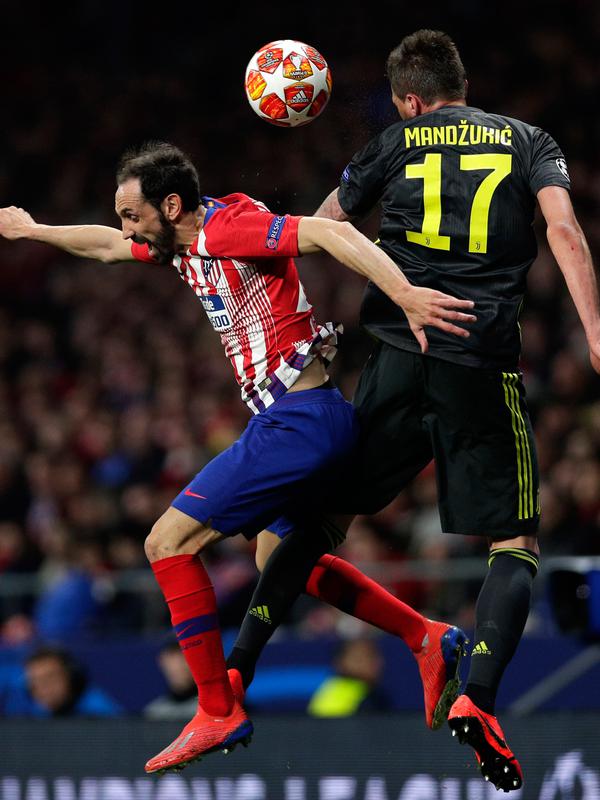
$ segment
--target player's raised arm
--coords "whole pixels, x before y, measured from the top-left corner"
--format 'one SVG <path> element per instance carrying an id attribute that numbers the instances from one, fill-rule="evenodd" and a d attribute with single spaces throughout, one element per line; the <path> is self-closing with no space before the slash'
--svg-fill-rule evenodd
<path id="1" fill-rule="evenodd" d="M 9 207 L 0 209 L 0 235 L 9 240 L 26 239 L 47 243 L 80 257 L 99 260 L 106 263 L 135 260 L 131 251 L 131 243 L 124 240 L 121 231 L 115 228 L 97 225 L 52 226 L 36 223 L 29 213 L 20 208 Z"/>
<path id="2" fill-rule="evenodd" d="M 584 328 L 590 350 L 591 363 L 595 370 L 600 373 L 600 306 L 597 281 L 589 248 L 584 234 L 576 218 L 567 189 L 557 186 L 549 186 L 541 189 L 537 195 L 540 207 L 547 224 L 547 238 L 553 254 L 564 276 L 568 288 Z"/>
<path id="3" fill-rule="evenodd" d="M 406 313 L 411 329 L 423 352 L 427 351 L 428 345 L 423 326 L 430 325 L 461 337 L 468 337 L 470 332 L 453 323 L 471 323 L 476 320 L 476 316 L 464 312 L 473 308 L 473 302 L 455 298 L 438 291 L 411 285 L 397 265 L 383 251 L 364 236 L 350 223 L 315 217 L 304 217 L 299 221 L 298 234 L 299 252 L 303 254 L 323 249 L 345 265 L 372 281 Z"/>
<path id="4" fill-rule="evenodd" d="M 339 203 L 338 196 L 338 188 L 336 187 L 324 200 L 319 207 L 314 213 L 314 217 L 325 218 L 340 221 L 351 221 L 353 218 L 346 214 Z"/>

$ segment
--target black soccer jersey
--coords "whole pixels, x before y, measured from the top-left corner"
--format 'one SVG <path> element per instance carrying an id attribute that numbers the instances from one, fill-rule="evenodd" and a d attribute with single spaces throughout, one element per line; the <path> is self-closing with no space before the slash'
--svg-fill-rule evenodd
<path id="1" fill-rule="evenodd" d="M 525 287 L 526 275 L 538 251 L 532 226 L 536 194 L 543 186 L 571 187 L 563 154 L 549 134 L 520 121 L 466 106 L 446 106 L 413 119 L 392 125 L 358 152 L 343 173 L 338 196 L 342 209 L 350 216 L 363 216 L 381 202 L 382 218 L 378 244 L 400 265 L 411 283 L 440 290 L 475 302 L 477 322 L 468 327 L 472 335 L 465 340 L 432 328 L 427 329 L 431 355 L 472 366 L 515 368 L 520 350 L 518 318 Z M 374 285 L 369 283 L 363 302 L 360 323 L 379 339 L 406 350 L 420 351 L 403 312 Z"/>

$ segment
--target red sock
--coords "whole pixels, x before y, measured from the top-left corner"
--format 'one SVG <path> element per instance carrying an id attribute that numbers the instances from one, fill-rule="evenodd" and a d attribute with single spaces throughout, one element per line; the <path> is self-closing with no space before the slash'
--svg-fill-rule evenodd
<path id="1" fill-rule="evenodd" d="M 198 688 L 200 705 L 209 714 L 214 716 L 227 715 L 233 706 L 233 696 L 226 670 L 218 619 L 215 594 L 209 577 L 200 559 L 194 555 L 180 555 L 161 559 L 151 564 L 153 571 L 168 604 L 175 633 L 185 658 Z"/>
<path id="2" fill-rule="evenodd" d="M 306 592 L 355 617 L 403 639 L 414 653 L 420 651 L 423 640 L 427 632 L 424 617 L 412 608 L 395 597 L 374 581 L 366 576 L 350 563 L 338 557 L 327 554 L 320 558 L 310 576 L 306 586 Z"/>

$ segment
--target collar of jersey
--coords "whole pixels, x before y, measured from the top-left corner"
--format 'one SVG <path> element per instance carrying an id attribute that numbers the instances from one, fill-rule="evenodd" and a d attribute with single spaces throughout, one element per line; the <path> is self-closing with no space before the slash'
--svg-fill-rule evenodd
<path id="1" fill-rule="evenodd" d="M 449 105 L 445 105 L 421 115 L 418 117 L 412 118 L 417 120 L 421 117 L 430 114 L 436 113 L 447 110 L 461 111 L 462 112 L 466 111 L 481 112 L 482 109 L 474 107 L 468 105 L 464 106 Z"/>
<path id="2" fill-rule="evenodd" d="M 219 201 L 213 198 L 206 196 L 201 197 L 202 205 L 204 205 L 206 209 L 205 218 L 204 216 L 203 226 L 205 226 L 215 212 L 226 207 L 226 204 Z"/>

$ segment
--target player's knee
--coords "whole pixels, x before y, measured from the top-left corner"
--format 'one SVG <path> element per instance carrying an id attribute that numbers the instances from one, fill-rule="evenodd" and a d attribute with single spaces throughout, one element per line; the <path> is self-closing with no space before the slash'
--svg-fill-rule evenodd
<path id="1" fill-rule="evenodd" d="M 539 559 L 540 551 L 538 539 L 536 533 L 531 535 L 522 535 L 514 537 L 495 537 L 488 540 L 490 548 L 490 554 L 495 549 L 506 549 L 510 548 L 523 549 L 533 552 Z"/>
<path id="2" fill-rule="evenodd" d="M 151 563 L 160 559 L 178 555 L 198 555 L 208 547 L 221 540 L 223 535 L 213 529 L 191 519 L 183 522 L 177 515 L 167 511 L 157 521 L 146 538 L 144 545 L 146 556 Z"/>
<path id="3" fill-rule="evenodd" d="M 516 563 L 527 568 L 534 579 L 539 569 L 539 548 L 536 536 L 523 536 L 514 538 L 508 542 L 505 540 L 499 542 L 497 540 L 493 543 L 489 552 L 488 563 L 490 568 L 495 564 L 497 560 L 505 565 L 511 563 L 513 569 Z"/>
<path id="4" fill-rule="evenodd" d="M 151 563 L 160 559 L 179 554 L 178 547 L 178 542 L 173 539 L 173 528 L 168 524 L 163 514 L 154 524 L 144 543 L 145 554 Z"/>
<path id="5" fill-rule="evenodd" d="M 154 525 L 144 541 L 144 548 L 146 556 L 151 563 L 164 557 L 163 552 L 163 545 L 162 526 L 159 519 Z"/>

